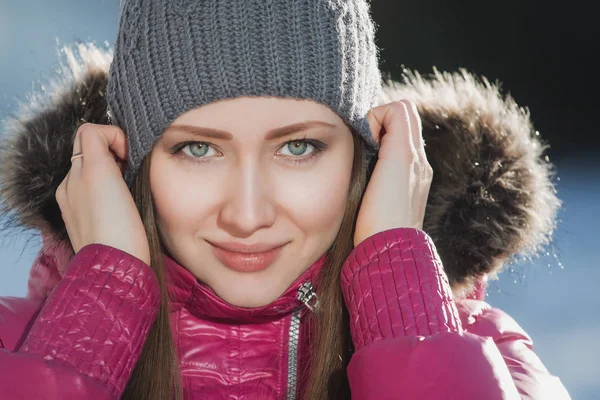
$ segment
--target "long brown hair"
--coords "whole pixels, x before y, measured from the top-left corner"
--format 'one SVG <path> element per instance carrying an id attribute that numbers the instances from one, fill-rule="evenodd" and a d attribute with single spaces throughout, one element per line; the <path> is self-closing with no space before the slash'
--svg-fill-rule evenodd
<path id="1" fill-rule="evenodd" d="M 344 399 L 351 398 L 346 373 L 346 368 L 353 350 L 348 317 L 340 287 L 340 273 L 342 265 L 353 248 L 353 239 L 356 217 L 373 164 L 369 164 L 369 160 L 375 161 L 371 153 L 367 152 L 364 142 L 354 133 L 354 155 L 349 192 L 345 212 L 340 229 L 327 254 L 325 262 L 319 278 L 318 293 L 320 303 L 318 314 L 311 314 L 309 323 L 316 327 L 310 364 L 303 372 L 306 383 L 306 392 L 299 395 L 301 399 Z M 149 333 L 141 355 L 123 395 L 122 399 L 154 399 L 161 400 L 169 398 L 180 400 L 182 396 L 182 391 L 178 360 L 169 321 L 169 298 L 167 290 L 167 278 L 163 261 L 163 249 L 160 241 L 155 218 L 155 212 L 150 189 L 150 156 L 148 155 L 142 163 L 132 186 L 132 193 L 145 227 L 151 254 L 151 265 L 157 276 L 160 283 L 162 299 L 157 319 Z"/>
<path id="2" fill-rule="evenodd" d="M 155 216 L 155 212 L 150 187 L 150 154 L 144 158 L 132 187 L 132 194 L 144 225 L 149 245 L 151 260 L 151 267 L 155 272 L 159 282 L 161 294 L 161 302 L 156 321 L 150 330 L 141 354 L 123 394 L 122 399 L 135 400 L 141 399 L 154 400 L 162 400 L 166 399 L 181 400 L 182 392 L 179 370 L 179 362 L 174 343 L 169 318 L 169 298 L 167 286 L 167 277 L 164 264 L 163 251 L 159 236 Z"/>

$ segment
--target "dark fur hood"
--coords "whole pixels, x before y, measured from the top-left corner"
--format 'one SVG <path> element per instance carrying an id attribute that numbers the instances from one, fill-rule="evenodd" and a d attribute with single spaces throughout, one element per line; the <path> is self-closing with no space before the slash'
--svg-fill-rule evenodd
<path id="1" fill-rule="evenodd" d="M 504 264 L 517 256 L 532 257 L 548 244 L 555 227 L 556 214 L 560 204 L 552 183 L 553 169 L 543 154 L 546 146 L 532 126 L 528 111 L 518 106 L 512 98 L 501 95 L 498 86 L 477 78 L 467 72 L 442 73 L 435 70 L 428 78 L 406 70 L 402 82 L 386 81 L 379 104 L 403 98 L 416 102 L 421 116 L 427 156 L 434 172 L 426 213 L 424 229 L 433 239 L 453 288 L 461 292 L 484 275 L 494 277 Z M 5 122 L 0 150 L 0 191 L 4 228 L 34 228 L 62 241 L 69 240 L 53 193 L 69 171 L 73 137 L 80 124 L 85 123 L 109 124 L 105 94 L 112 52 L 86 43 L 63 49 L 65 57 L 59 77 L 46 92 L 32 95 L 16 115 L 8 118 Z"/>

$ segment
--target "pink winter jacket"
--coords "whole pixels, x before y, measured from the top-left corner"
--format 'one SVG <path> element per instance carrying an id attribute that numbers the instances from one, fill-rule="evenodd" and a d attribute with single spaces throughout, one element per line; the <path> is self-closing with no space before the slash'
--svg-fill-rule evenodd
<path id="1" fill-rule="evenodd" d="M 533 351 L 531 339 L 510 316 L 477 299 L 454 299 L 435 247 L 428 235 L 417 229 L 401 228 L 378 233 L 357 246 L 344 264 L 341 277 L 343 294 L 350 314 L 351 332 L 355 349 L 347 371 L 353 399 L 486 399 L 570 399 L 559 379 L 550 374 Z M 3 399 L 118 399 L 123 392 L 157 312 L 159 301 L 157 281 L 151 269 L 140 260 L 120 250 L 100 244 L 92 244 L 82 248 L 66 265 L 59 265 L 61 257 L 42 250 L 32 270 L 28 299 L 0 298 L 0 393 Z M 303 389 L 303 378 L 297 375 L 310 355 L 306 318 L 311 303 L 309 282 L 316 290 L 316 278 L 325 257 L 317 261 L 272 304 L 258 309 L 244 309 L 228 305 L 184 268 L 165 255 L 166 266 L 172 282 L 171 320 L 176 349 L 179 355 L 185 399 L 294 399 Z"/>

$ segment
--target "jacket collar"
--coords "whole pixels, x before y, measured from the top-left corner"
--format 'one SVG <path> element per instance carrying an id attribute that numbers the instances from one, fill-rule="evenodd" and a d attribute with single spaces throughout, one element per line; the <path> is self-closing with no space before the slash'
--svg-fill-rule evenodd
<path id="1" fill-rule="evenodd" d="M 257 308 L 246 308 L 231 305 L 222 299 L 207 285 L 201 282 L 189 271 L 165 253 L 164 258 L 166 270 L 169 278 L 168 289 L 170 297 L 170 311 L 174 311 L 184 308 L 197 317 L 226 321 L 230 323 L 255 323 L 271 321 L 285 316 L 303 304 L 298 299 L 298 289 L 306 282 L 311 282 L 316 291 L 318 285 L 317 278 L 324 264 L 326 253 L 314 263 L 291 284 L 280 297 L 270 304 Z"/>

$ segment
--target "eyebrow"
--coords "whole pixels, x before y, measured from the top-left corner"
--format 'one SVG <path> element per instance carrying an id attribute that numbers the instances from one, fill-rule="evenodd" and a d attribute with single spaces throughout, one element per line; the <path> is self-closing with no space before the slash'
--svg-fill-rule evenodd
<path id="1" fill-rule="evenodd" d="M 301 131 L 316 127 L 322 127 L 337 128 L 335 124 L 328 123 L 323 121 L 312 120 L 293 124 L 273 129 L 267 132 L 265 139 L 270 140 L 279 138 Z M 181 124 L 177 125 L 172 125 L 166 129 L 169 130 L 176 130 L 202 136 L 219 139 L 228 140 L 233 139 L 233 135 L 229 132 L 212 128 Z"/>

